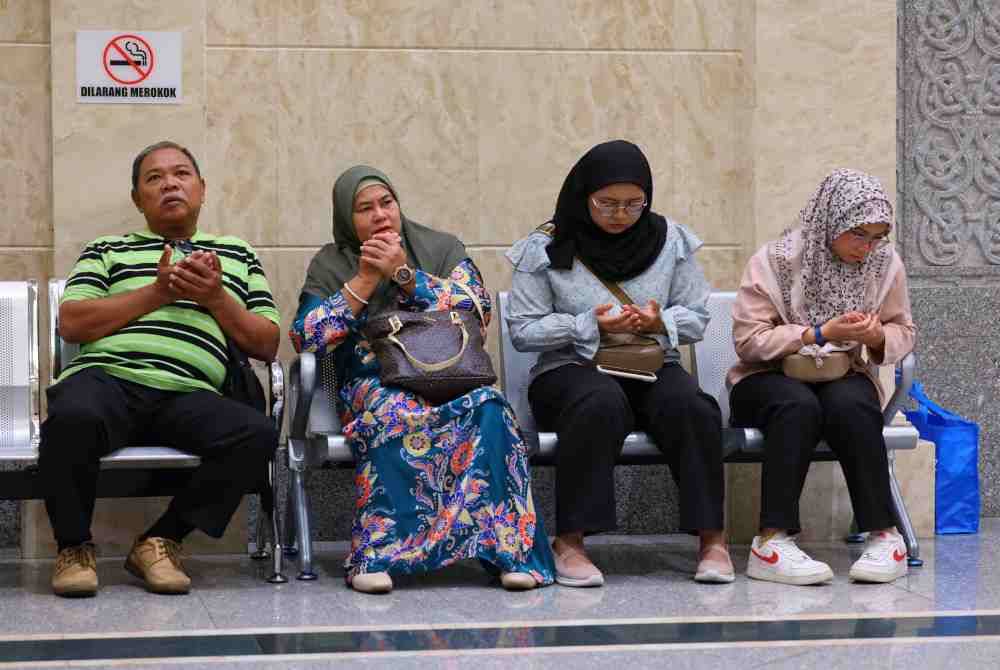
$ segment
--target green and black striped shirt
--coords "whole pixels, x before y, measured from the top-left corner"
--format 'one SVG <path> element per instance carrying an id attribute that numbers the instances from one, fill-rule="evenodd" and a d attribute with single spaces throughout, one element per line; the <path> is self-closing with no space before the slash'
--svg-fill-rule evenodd
<path id="1" fill-rule="evenodd" d="M 113 376 L 155 388 L 172 391 L 218 390 L 223 382 L 228 355 L 223 332 L 208 310 L 192 301 L 178 300 L 143 316 L 112 334 L 81 346 L 80 354 L 62 371 L 59 381 L 87 367 L 99 366 Z M 147 231 L 122 236 L 103 236 L 87 245 L 68 278 L 62 301 L 81 300 L 106 297 L 134 290 L 155 282 L 158 264 L 166 239 Z M 259 259 L 251 246 L 239 238 L 197 232 L 190 240 L 193 250 L 215 251 L 221 261 L 224 287 L 241 305 L 277 324 L 280 318 Z M 178 262 L 184 255 L 175 248 L 172 261 Z"/>

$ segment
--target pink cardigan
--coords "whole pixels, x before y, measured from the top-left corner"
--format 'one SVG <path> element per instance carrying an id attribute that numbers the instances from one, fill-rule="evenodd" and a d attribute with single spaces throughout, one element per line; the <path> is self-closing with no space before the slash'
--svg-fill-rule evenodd
<path id="1" fill-rule="evenodd" d="M 782 358 L 803 348 L 802 336 L 811 326 L 785 323 L 771 297 L 775 288 L 766 246 L 752 256 L 745 270 L 732 311 L 734 345 L 740 361 L 729 370 L 726 382 L 730 389 L 741 380 L 750 375 L 769 370 L 780 370 Z M 884 404 L 885 392 L 878 380 L 877 365 L 894 365 L 913 349 L 916 330 L 912 318 L 903 261 L 894 253 L 890 273 L 892 282 L 879 310 L 885 336 L 885 343 L 881 360 L 866 361 L 862 354 L 863 345 L 851 350 L 852 368 L 872 379 Z"/>

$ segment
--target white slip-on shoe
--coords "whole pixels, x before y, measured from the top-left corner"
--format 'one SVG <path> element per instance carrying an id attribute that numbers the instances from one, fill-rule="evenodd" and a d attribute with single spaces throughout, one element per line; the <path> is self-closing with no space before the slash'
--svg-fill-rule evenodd
<path id="1" fill-rule="evenodd" d="M 907 550 L 903 538 L 897 533 L 880 531 L 870 533 L 861 556 L 852 566 L 849 573 L 851 579 L 857 581 L 880 583 L 888 583 L 908 573 Z"/>
<path id="2" fill-rule="evenodd" d="M 604 578 L 601 572 L 583 552 L 567 546 L 557 539 L 553 544 L 553 550 L 556 572 L 556 581 L 559 585 L 574 587 L 598 587 L 604 585 Z M 557 551 L 557 542 L 560 547 Z"/>
<path id="3" fill-rule="evenodd" d="M 797 546 L 794 539 L 782 530 L 765 541 L 761 536 L 754 537 L 748 561 L 747 574 L 750 578 L 794 585 L 810 585 L 831 581 L 834 574 L 827 564 L 811 558 Z"/>
<path id="4" fill-rule="evenodd" d="M 727 549 L 723 546 L 713 545 L 700 553 L 699 560 L 694 578 L 695 582 L 706 583 L 732 583 L 735 578 L 734 569 Z"/>

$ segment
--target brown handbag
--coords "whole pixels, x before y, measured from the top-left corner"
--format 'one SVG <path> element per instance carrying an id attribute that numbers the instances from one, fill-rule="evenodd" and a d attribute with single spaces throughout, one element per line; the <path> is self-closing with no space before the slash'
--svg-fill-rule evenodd
<path id="1" fill-rule="evenodd" d="M 809 383 L 819 383 L 831 381 L 845 376 L 851 371 L 851 357 L 847 352 L 836 351 L 821 359 L 796 353 L 786 356 L 782 362 L 782 371 L 785 376 Z"/>
<path id="2" fill-rule="evenodd" d="M 625 333 L 607 333 L 601 335 L 599 347 L 594 359 L 599 371 L 611 375 L 651 382 L 656 381 L 656 373 L 664 364 L 665 351 L 656 339 L 647 336 Z M 606 281 L 581 261 L 582 265 L 596 277 L 619 301 L 623 305 L 635 303 L 617 283 Z"/>
<path id="3" fill-rule="evenodd" d="M 495 383 L 497 379 L 491 360 L 484 348 L 479 319 L 468 310 L 443 310 L 423 312 L 397 310 L 383 313 L 369 320 L 362 332 L 369 341 L 381 367 L 380 378 L 384 385 L 401 387 L 419 395 L 434 405 L 442 404 L 477 388 Z M 483 314 L 478 298 L 464 286 L 458 284 L 471 298 L 481 318 Z"/>

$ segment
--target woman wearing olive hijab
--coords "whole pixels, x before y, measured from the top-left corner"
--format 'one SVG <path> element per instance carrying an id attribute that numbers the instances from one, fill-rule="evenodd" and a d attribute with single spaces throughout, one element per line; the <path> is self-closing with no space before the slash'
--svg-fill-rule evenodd
<path id="1" fill-rule="evenodd" d="M 604 576 L 585 554 L 584 535 L 613 529 L 616 524 L 613 468 L 626 436 L 633 430 L 645 430 L 665 456 L 680 491 L 680 529 L 700 535 L 701 544 L 694 579 L 705 582 L 731 582 L 734 576 L 723 533 L 723 484 L 721 412 L 718 405 L 679 364 L 678 346 L 701 340 L 709 318 L 706 305 L 711 290 L 694 256 L 702 242 L 686 228 L 652 211 L 652 177 L 648 161 L 636 145 L 620 140 L 596 145 L 572 168 L 559 194 L 553 219 L 513 246 L 507 256 L 515 269 L 507 319 L 513 344 L 518 350 L 540 352 L 529 389 L 531 409 L 540 427 L 558 432 L 556 475 L 557 532 L 554 546 L 558 583 L 570 586 L 600 586 Z M 593 364 L 602 334 L 637 333 L 656 339 L 664 349 L 663 364 L 652 383 L 605 375 Z M 620 304 L 603 282 L 616 282 L 636 304 Z"/>
<path id="2" fill-rule="evenodd" d="M 553 560 L 541 521 L 535 516 L 526 451 L 510 407 L 496 389 L 484 386 L 437 407 L 411 392 L 380 384 L 378 363 L 361 331 L 369 318 L 385 310 L 406 309 L 419 312 L 443 309 L 478 310 L 470 295 L 456 284 L 465 285 L 477 298 L 482 309 L 484 333 L 490 314 L 490 298 L 480 273 L 457 238 L 413 222 L 402 215 L 396 191 L 385 174 L 366 166 L 355 166 L 339 177 L 334 186 L 334 243 L 325 245 L 310 263 L 291 337 L 296 349 L 333 357 L 338 389 L 337 409 L 356 460 L 356 506 L 351 549 L 345 563 L 347 582 L 356 590 L 372 593 L 392 590 L 391 575 L 429 572 L 465 558 L 478 558 L 491 570 L 500 572 L 503 587 L 513 590 L 530 589 L 553 581 Z"/>

